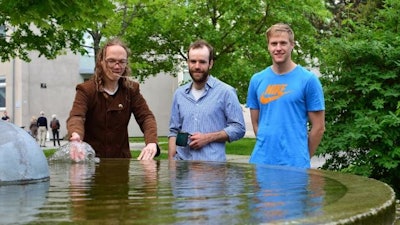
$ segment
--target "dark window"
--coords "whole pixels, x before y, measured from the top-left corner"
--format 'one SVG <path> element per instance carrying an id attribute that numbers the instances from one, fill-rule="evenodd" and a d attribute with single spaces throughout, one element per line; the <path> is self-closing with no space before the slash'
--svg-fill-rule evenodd
<path id="1" fill-rule="evenodd" d="M 0 38 L 4 38 L 6 34 L 5 26 L 4 25 L 0 25 Z"/>
<path id="2" fill-rule="evenodd" d="M 5 108 L 6 106 L 6 81 L 5 77 L 0 76 L 0 108 Z"/>

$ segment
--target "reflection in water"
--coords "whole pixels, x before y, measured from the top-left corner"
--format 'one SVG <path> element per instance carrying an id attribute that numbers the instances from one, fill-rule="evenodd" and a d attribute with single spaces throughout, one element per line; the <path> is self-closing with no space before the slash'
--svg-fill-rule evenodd
<path id="1" fill-rule="evenodd" d="M 46 182 L 32 183 L 28 184 L 12 185 L 0 185 L 0 223 L 4 225 L 5 224 L 24 224 L 35 220 L 37 215 L 41 208 L 44 204 L 46 200 L 46 195 L 49 188 L 49 183 L 47 180 Z"/>
<path id="2" fill-rule="evenodd" d="M 47 200 L 36 208 L 32 208 L 36 214 L 21 214 L 20 220 L 26 221 L 34 219 L 35 224 L 191 224 L 249 224 L 272 223 L 281 220 L 294 220 L 299 221 L 310 216 L 318 216 L 325 201 L 326 190 L 324 186 L 326 181 L 323 176 L 313 175 L 305 170 L 256 166 L 252 164 L 202 162 L 188 161 L 141 161 L 126 159 L 102 159 L 99 163 L 75 164 L 50 162 L 50 186 L 46 196 L 36 193 L 35 197 L 41 196 Z M 9 189 L 0 195 L 0 203 L 13 201 L 5 196 L 13 191 Z M 19 209 L 14 206 L 9 214 L 19 214 Z M 31 199 L 21 200 L 20 204 L 31 204 Z M 1 206 L 0 212 L 7 207 Z"/>
<path id="3" fill-rule="evenodd" d="M 257 212 L 252 214 L 252 221 L 259 222 L 267 222 L 283 220 L 291 220 L 304 218 L 317 215 L 322 213 L 321 209 L 323 204 L 323 198 L 324 194 L 323 189 L 323 180 L 321 177 L 310 174 L 308 174 L 306 169 L 299 169 L 280 167 L 269 167 L 258 165 L 255 168 L 256 179 L 255 194 L 250 205 L 250 210 Z"/>
<path id="4" fill-rule="evenodd" d="M 243 200 L 245 197 L 243 177 L 244 175 L 244 169 L 239 167 L 233 168 L 224 163 L 205 163 L 199 162 L 171 161 L 169 169 L 170 171 L 172 190 L 176 200 L 173 203 L 173 208 L 176 209 L 176 217 L 183 222 L 180 224 L 191 224 L 195 223 L 202 224 L 238 224 L 239 220 L 247 213 L 242 210 L 245 204 Z"/>
<path id="5" fill-rule="evenodd" d="M 124 220 L 129 218 L 130 220 L 141 219 L 141 216 L 147 215 L 151 216 L 150 212 L 152 209 L 151 199 L 156 196 L 158 161 L 141 161 L 135 162 L 141 166 L 134 171 L 130 171 L 131 159 L 112 160 L 114 159 L 106 160 L 104 158 L 102 163 L 96 165 L 94 174 L 89 179 L 85 179 L 89 171 L 85 164 L 75 164 L 71 165 L 70 176 L 71 187 L 70 187 L 74 221 L 97 221 L 104 224 L 117 224 Z M 142 198 L 139 205 L 134 201 L 130 201 L 135 198 Z M 135 176 L 130 176 L 130 172 Z M 89 189 L 84 187 L 90 186 Z"/>

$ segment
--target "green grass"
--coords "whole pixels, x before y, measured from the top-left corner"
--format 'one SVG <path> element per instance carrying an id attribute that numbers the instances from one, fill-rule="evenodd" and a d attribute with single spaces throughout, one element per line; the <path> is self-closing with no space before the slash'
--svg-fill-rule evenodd
<path id="1" fill-rule="evenodd" d="M 255 142 L 255 138 L 243 138 L 239 140 L 229 143 L 227 143 L 226 148 L 226 152 L 227 154 L 240 155 L 250 155 L 252 152 Z M 159 142 L 159 145 L 162 150 L 162 152 L 167 152 L 168 148 L 168 138 L 166 137 L 160 137 L 158 138 Z M 142 137 L 131 137 L 129 142 L 144 142 L 144 138 Z"/>
<path id="2" fill-rule="evenodd" d="M 45 154 L 46 158 L 48 158 L 54 154 L 56 150 L 57 149 L 45 149 L 47 150 L 43 150 L 44 154 Z"/>
<path id="3" fill-rule="evenodd" d="M 255 138 L 243 138 L 239 140 L 229 143 L 227 143 L 226 148 L 226 152 L 227 154 L 240 155 L 246 155 L 250 156 L 254 147 L 256 140 Z"/>
<path id="4" fill-rule="evenodd" d="M 226 148 L 226 154 L 241 155 L 246 155 L 250 156 L 251 152 L 252 152 L 255 142 L 255 138 L 243 138 L 239 140 L 229 143 L 227 143 Z M 159 145 L 161 149 L 161 153 L 159 157 L 156 158 L 159 159 L 167 159 L 168 157 L 168 138 L 166 137 L 160 137 L 158 138 L 159 142 Z M 130 137 L 129 140 L 131 142 L 144 142 L 144 138 L 142 137 Z M 55 150 L 57 149 L 47 149 L 49 150 L 44 150 L 44 153 L 47 158 L 54 154 Z M 140 152 L 136 150 L 135 151 L 131 151 L 132 157 L 132 158 L 136 158 L 139 156 Z"/>

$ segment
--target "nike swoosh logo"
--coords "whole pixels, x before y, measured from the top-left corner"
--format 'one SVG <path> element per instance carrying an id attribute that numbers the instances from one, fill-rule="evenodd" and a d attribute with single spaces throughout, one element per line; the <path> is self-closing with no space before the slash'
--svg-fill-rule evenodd
<path id="1" fill-rule="evenodd" d="M 288 93 L 290 92 L 285 92 L 285 87 L 286 89 L 287 84 L 277 84 L 273 85 L 268 85 L 265 91 L 261 96 L 260 98 L 260 102 L 263 104 L 267 104 L 278 99 Z"/>

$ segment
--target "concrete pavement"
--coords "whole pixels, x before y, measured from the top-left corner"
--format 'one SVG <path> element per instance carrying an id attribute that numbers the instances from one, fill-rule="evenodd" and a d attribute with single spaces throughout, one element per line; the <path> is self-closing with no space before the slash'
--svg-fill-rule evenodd
<path id="1" fill-rule="evenodd" d="M 227 155 L 227 161 L 229 162 L 244 163 L 248 163 L 249 161 L 250 156 L 242 155 Z M 325 159 L 321 157 L 317 157 L 315 156 L 311 158 L 311 168 L 316 169 L 320 168 L 324 163 L 325 161 Z"/>

